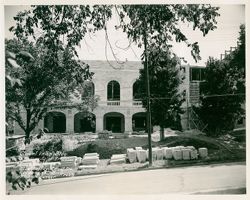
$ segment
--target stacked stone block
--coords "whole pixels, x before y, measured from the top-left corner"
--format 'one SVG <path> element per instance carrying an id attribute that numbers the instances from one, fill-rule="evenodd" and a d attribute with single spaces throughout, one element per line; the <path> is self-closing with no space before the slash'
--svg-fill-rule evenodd
<path id="1" fill-rule="evenodd" d="M 110 164 L 122 164 L 126 163 L 126 154 L 115 154 L 113 155 L 112 156 L 110 162 Z"/>
<path id="2" fill-rule="evenodd" d="M 61 157 L 61 167 L 74 168 L 77 166 L 77 157 L 75 156 L 70 156 L 68 157 Z"/>
<path id="3" fill-rule="evenodd" d="M 97 168 L 97 166 L 100 160 L 99 159 L 99 154 L 97 153 L 86 153 L 83 157 L 83 159 L 81 159 L 81 162 L 82 165 L 77 168 L 81 169 L 93 169 Z M 79 163 L 80 159 L 77 160 Z"/>

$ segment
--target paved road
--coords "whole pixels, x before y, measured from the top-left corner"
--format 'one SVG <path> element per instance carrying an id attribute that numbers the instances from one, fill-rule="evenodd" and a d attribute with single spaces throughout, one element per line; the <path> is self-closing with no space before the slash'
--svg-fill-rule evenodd
<path id="1" fill-rule="evenodd" d="M 169 194 L 173 193 L 178 194 L 197 194 L 216 193 L 216 191 L 228 191 L 228 193 L 235 193 L 232 191 L 242 191 L 242 188 L 246 188 L 246 165 L 239 162 L 238 164 L 216 165 L 193 167 L 151 170 L 143 171 L 97 175 L 70 178 L 66 179 L 60 179 L 47 181 L 43 181 L 41 185 L 35 186 L 21 193 L 22 194 L 59 194 L 63 195 L 68 194 L 100 195 L 123 194 L 129 195 L 138 194 Z M 218 192 L 219 195 L 222 192 Z"/>

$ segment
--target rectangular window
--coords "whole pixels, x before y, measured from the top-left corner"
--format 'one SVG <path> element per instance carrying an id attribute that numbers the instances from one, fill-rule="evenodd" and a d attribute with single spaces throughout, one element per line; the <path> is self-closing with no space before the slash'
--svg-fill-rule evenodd
<path id="1" fill-rule="evenodd" d="M 190 71 L 191 71 L 190 74 L 190 80 L 193 81 L 204 81 L 205 79 L 205 69 L 203 68 L 191 68 Z"/>

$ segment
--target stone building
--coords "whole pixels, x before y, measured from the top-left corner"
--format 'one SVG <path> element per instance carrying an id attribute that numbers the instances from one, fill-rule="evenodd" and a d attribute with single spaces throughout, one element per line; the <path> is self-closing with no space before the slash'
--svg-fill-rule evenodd
<path id="1" fill-rule="evenodd" d="M 45 119 L 40 121 L 36 129 L 43 128 L 47 128 L 49 132 L 58 133 L 70 133 L 97 132 L 105 130 L 111 130 L 114 132 L 120 132 L 143 131 L 146 127 L 146 113 L 141 102 L 136 99 L 136 80 L 139 75 L 139 69 L 143 67 L 141 62 L 133 61 L 128 61 L 123 64 L 119 64 L 114 61 L 83 61 L 90 65 L 90 69 L 94 74 L 91 85 L 94 94 L 99 96 L 98 106 L 92 112 L 84 113 L 76 109 L 53 109 L 49 110 L 44 118 Z M 183 108 L 185 109 L 193 103 L 197 102 L 199 94 L 199 87 L 196 86 L 202 79 L 202 68 L 187 65 L 182 67 L 181 72 L 185 74 L 185 78 L 179 90 L 185 90 L 186 92 L 187 101 L 182 104 Z M 188 117 L 186 113 L 182 115 L 182 129 L 188 129 Z M 15 126 L 15 133 L 19 135 L 22 131 L 19 126 Z M 201 70 L 193 72 L 193 68 Z"/>

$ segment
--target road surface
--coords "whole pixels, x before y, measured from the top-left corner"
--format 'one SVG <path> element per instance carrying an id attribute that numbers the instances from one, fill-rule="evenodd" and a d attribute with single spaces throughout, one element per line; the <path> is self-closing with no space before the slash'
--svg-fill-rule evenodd
<path id="1" fill-rule="evenodd" d="M 77 177 L 43 181 L 40 185 L 35 186 L 22 192 L 18 192 L 17 194 L 38 194 L 75 195 L 127 195 L 166 194 L 212 194 L 237 193 L 240 191 L 245 191 L 246 185 L 246 165 L 243 163 L 238 163 L 236 164 L 215 165 L 164 169 L 152 170 L 106 174 Z"/>

